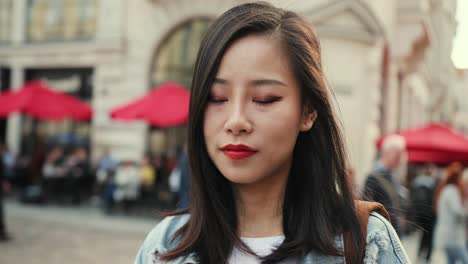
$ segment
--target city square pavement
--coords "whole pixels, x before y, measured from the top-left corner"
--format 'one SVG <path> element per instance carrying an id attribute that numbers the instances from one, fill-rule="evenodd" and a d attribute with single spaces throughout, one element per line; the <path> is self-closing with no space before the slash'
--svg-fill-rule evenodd
<path id="1" fill-rule="evenodd" d="M 11 241 L 0 243 L 0 264 L 9 264 L 25 263 L 32 264 L 57 264 L 61 263 L 74 264 L 86 264 L 103 263 L 124 264 L 133 263 L 137 251 L 146 235 L 157 222 L 149 218 L 143 219 L 118 216 L 105 216 L 96 208 L 65 208 L 46 206 L 27 206 L 9 201 L 6 205 L 6 211 L 8 228 L 13 238 Z"/>
<path id="2" fill-rule="evenodd" d="M 102 214 L 98 208 L 90 206 L 79 207 L 35 206 L 25 205 L 10 200 L 6 204 L 6 211 L 8 227 L 13 238 L 10 242 L 0 244 L 0 264 L 16 263 L 41 264 L 56 264 L 60 263 L 75 264 L 86 264 L 103 263 L 124 264 L 133 263 L 135 255 L 145 236 L 157 222 L 157 217 L 144 217 L 107 216 Z M 416 253 L 419 235 L 415 234 L 402 240 L 408 254 L 414 263 L 424 263 L 416 261 Z M 441 253 L 436 252 L 432 263 L 441 264 L 446 263 Z"/>

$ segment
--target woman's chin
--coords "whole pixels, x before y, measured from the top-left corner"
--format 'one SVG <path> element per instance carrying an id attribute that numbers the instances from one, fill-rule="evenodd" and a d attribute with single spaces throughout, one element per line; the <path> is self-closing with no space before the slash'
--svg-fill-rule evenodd
<path id="1" fill-rule="evenodd" d="M 227 176 L 225 174 L 226 179 L 227 179 L 232 183 L 238 185 L 247 185 L 256 183 L 260 181 L 261 181 L 261 177 L 254 177 L 251 175 L 239 176 L 241 175 Z"/>

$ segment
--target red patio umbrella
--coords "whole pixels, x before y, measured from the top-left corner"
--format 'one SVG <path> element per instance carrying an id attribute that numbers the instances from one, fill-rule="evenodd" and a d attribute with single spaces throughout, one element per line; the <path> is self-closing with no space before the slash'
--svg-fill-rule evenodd
<path id="1" fill-rule="evenodd" d="M 154 87 L 152 91 L 130 103 L 118 107 L 113 109 L 110 114 L 112 118 L 117 119 L 130 121 L 131 120 L 144 120 L 150 124 L 159 127 L 167 127 L 179 125 L 186 123 L 188 119 L 188 115 L 190 95 L 186 89 L 180 85 L 174 82 L 166 82 L 157 87 Z"/>
<path id="2" fill-rule="evenodd" d="M 21 112 L 42 120 L 61 120 L 65 118 L 70 118 L 77 121 L 89 120 L 92 116 L 92 110 L 87 104 L 74 97 L 64 93 L 54 90 L 41 81 L 34 81 L 26 83 L 21 89 L 10 91 L 0 94 L 0 118 L 5 117 L 15 112 Z"/>
<path id="3" fill-rule="evenodd" d="M 430 162 L 440 164 L 447 164 L 454 161 L 461 161 L 468 165 L 468 140 L 462 135 L 456 132 L 450 128 L 444 125 L 436 123 L 431 124 L 418 128 L 402 131 L 397 133 L 404 137 L 406 141 L 408 156 L 410 162 Z M 378 139 L 377 144 L 378 148 L 380 148 L 383 141 L 386 136 L 384 135 Z"/>

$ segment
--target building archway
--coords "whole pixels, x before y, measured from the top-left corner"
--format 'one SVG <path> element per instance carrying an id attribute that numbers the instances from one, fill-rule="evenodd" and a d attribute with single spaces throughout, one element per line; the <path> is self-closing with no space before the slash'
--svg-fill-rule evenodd
<path id="1" fill-rule="evenodd" d="M 151 66 L 149 81 L 151 89 L 166 81 L 174 81 L 182 85 L 187 89 L 190 89 L 195 61 L 201 41 L 211 23 L 211 19 L 204 17 L 187 19 L 175 27 L 166 36 L 156 50 Z M 165 153 L 171 156 L 175 154 L 176 150 L 181 148 L 186 140 L 186 125 L 177 127 L 162 129 L 155 127 L 151 127 L 149 135 L 148 145 L 150 153 L 156 153 L 160 154 Z"/>

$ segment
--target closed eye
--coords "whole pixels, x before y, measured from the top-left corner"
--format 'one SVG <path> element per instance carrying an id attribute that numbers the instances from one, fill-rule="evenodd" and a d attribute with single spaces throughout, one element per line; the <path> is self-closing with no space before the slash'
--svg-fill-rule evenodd
<path id="1" fill-rule="evenodd" d="M 262 99 L 254 99 L 253 101 L 258 104 L 262 105 L 266 105 L 271 104 L 275 102 L 279 101 L 283 98 L 282 97 L 272 96 L 273 97 L 269 97 Z"/>
<path id="2" fill-rule="evenodd" d="M 222 97 L 212 96 L 209 97 L 209 102 L 211 103 L 220 104 L 227 101 L 227 99 Z"/>

